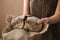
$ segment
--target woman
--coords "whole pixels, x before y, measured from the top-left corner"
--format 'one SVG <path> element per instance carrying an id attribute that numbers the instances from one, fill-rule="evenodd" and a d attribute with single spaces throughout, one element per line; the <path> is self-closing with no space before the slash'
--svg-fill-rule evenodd
<path id="1" fill-rule="evenodd" d="M 59 29 L 60 23 L 60 18 L 59 20 L 60 16 L 60 0 L 24 0 L 23 15 L 22 13 L 23 16 L 30 15 L 35 16 L 39 18 L 41 18 L 36 22 L 39 24 L 43 22 L 50 24 L 49 30 L 44 34 L 40 35 L 36 35 L 36 38 L 32 40 L 60 40 L 59 36 L 60 38 L 59 34 L 60 35 Z"/>

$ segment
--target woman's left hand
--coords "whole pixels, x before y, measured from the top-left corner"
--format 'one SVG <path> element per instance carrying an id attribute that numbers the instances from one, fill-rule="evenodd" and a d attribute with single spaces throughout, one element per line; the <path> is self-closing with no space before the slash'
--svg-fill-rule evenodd
<path id="1" fill-rule="evenodd" d="M 47 23 L 47 25 L 49 21 L 48 18 L 40 18 L 42 19 L 38 19 L 37 23 L 39 24 L 43 23 Z"/>

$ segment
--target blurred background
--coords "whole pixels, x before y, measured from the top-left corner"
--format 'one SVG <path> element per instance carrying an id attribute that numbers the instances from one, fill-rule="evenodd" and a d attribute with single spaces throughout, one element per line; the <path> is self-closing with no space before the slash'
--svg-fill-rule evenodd
<path id="1" fill-rule="evenodd" d="M 6 24 L 6 17 L 10 15 L 17 16 L 18 16 L 22 14 L 23 4 L 23 0 L 0 0 L 0 39 L 1 37 L 1 33 L 4 26 L 5 28 Z"/>

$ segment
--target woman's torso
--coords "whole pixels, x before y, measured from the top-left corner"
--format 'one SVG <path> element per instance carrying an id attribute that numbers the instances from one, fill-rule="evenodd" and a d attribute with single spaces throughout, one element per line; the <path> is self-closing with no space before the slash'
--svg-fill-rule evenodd
<path id="1" fill-rule="evenodd" d="M 57 5 L 58 0 L 30 0 L 30 13 L 32 16 L 35 16 L 39 18 L 50 17 L 51 16 L 54 15 Z M 43 35 L 37 35 L 35 36 L 36 39 L 33 40 L 59 40 L 60 38 L 59 35 L 60 35 L 59 33 L 60 33 L 60 29 L 59 30 L 60 22 L 59 23 L 55 23 L 56 24 L 50 25 L 49 29 L 48 29 L 48 31 L 44 34 Z M 37 39 L 38 38 L 38 39 Z"/>

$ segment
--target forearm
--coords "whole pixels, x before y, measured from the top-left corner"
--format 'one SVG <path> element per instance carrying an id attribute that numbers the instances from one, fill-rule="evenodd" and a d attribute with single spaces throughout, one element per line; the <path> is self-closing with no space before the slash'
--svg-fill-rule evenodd
<path id="1" fill-rule="evenodd" d="M 56 16 L 55 15 L 48 18 L 48 22 L 49 24 L 53 24 L 59 22 L 60 21 L 59 17 L 60 19 L 60 15 Z"/>
<path id="2" fill-rule="evenodd" d="M 23 11 L 23 15 L 28 15 L 29 13 L 29 4 L 30 0 L 24 0 Z"/>

